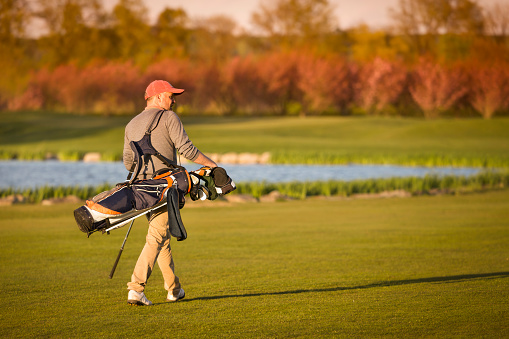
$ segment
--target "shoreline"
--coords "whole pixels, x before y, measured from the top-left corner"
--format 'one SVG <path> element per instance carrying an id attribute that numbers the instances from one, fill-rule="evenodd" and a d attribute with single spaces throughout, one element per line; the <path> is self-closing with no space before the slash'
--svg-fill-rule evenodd
<path id="1" fill-rule="evenodd" d="M 122 159 L 114 156 L 105 155 L 98 152 L 88 152 L 81 155 L 75 154 L 71 156 L 69 155 L 60 155 L 52 153 L 47 153 L 43 156 L 34 155 L 30 157 L 24 158 L 14 154 L 9 157 L 3 157 L 0 161 L 48 161 L 73 162 L 81 161 L 85 163 L 110 162 L 117 161 L 122 161 Z M 230 164 L 270 164 L 271 154 L 270 152 L 264 152 L 260 154 L 256 153 L 243 152 L 239 153 L 231 152 L 226 153 L 206 153 L 204 154 L 217 163 Z M 192 163 L 192 162 L 180 156 L 177 160 L 183 164 Z"/>

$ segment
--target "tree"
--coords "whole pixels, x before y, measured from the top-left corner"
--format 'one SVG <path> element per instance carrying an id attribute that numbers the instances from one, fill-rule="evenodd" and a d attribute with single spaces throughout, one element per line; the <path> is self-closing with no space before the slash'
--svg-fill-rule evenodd
<path id="1" fill-rule="evenodd" d="M 376 57 L 373 61 L 362 66 L 358 73 L 358 78 L 356 84 L 356 98 L 359 105 L 369 114 L 379 114 L 384 112 L 388 105 L 396 103 L 404 91 L 407 85 L 407 71 L 401 62 L 392 62 Z"/>
<path id="2" fill-rule="evenodd" d="M 113 9 L 113 26 L 116 36 L 117 34 L 121 58 L 124 60 L 133 60 L 144 65 L 148 63 L 154 54 L 156 47 L 151 41 L 152 37 L 150 33 L 150 27 L 148 23 L 148 18 L 147 9 L 141 0 L 120 0 Z"/>
<path id="3" fill-rule="evenodd" d="M 97 31 L 108 22 L 108 18 L 101 5 L 100 0 L 38 0 L 34 8 L 34 14 L 44 25 L 46 33 L 39 38 L 39 46 L 42 52 L 43 57 L 42 62 L 53 66 L 73 61 L 83 64 L 95 57 L 104 55 L 102 47 L 106 45 L 102 42 L 105 38 Z"/>
<path id="4" fill-rule="evenodd" d="M 473 107 L 486 119 L 490 119 L 498 111 L 509 108 L 509 62 L 496 61 L 491 63 L 487 62 L 482 63 L 474 62 L 468 67 L 471 78 L 471 86 L 470 101 Z"/>
<path id="5" fill-rule="evenodd" d="M 186 12 L 180 8 L 177 9 L 165 8 L 159 15 L 154 28 L 157 41 L 157 53 L 160 58 L 171 57 L 180 57 L 186 55 L 187 49 L 186 47 L 187 43 L 188 29 L 189 19 Z"/>
<path id="6" fill-rule="evenodd" d="M 393 21 L 396 32 L 406 37 L 409 44 L 416 54 L 422 55 L 429 53 L 436 53 L 436 45 L 438 37 L 442 34 L 465 35 L 478 35 L 482 34 L 484 27 L 484 18 L 482 14 L 482 10 L 475 0 L 399 0 L 399 5 L 396 9 L 392 8 L 389 11 Z"/>
<path id="7" fill-rule="evenodd" d="M 393 60 L 408 54 L 408 47 L 400 37 L 391 35 L 389 32 L 381 30 L 372 31 L 367 25 L 360 25 L 348 31 L 352 40 L 351 53 L 352 59 L 362 62 L 367 62 L 372 60 L 377 57 Z"/>
<path id="8" fill-rule="evenodd" d="M 286 46 L 293 46 L 297 43 L 306 43 L 315 42 L 319 39 L 332 32 L 336 27 L 336 23 L 333 14 L 333 9 L 328 0 L 262 0 L 259 6 L 259 11 L 253 13 L 252 17 L 252 21 L 254 25 L 262 34 L 270 37 L 275 44 L 280 43 Z"/>
<path id="9" fill-rule="evenodd" d="M 237 25 L 234 19 L 224 15 L 210 16 L 212 17 L 197 19 L 193 24 L 193 31 L 190 38 L 190 56 L 197 59 L 205 61 L 224 61 L 235 54 L 235 39 L 234 35 Z"/>
<path id="10" fill-rule="evenodd" d="M 29 8 L 27 0 L 0 0 L 0 43 L 4 45 L 13 46 L 17 44 L 19 38 L 23 38 L 26 32 L 25 29 L 27 23 L 30 16 Z"/>
<path id="11" fill-rule="evenodd" d="M 244 113 L 248 114 L 253 113 L 258 113 L 267 108 L 267 92 L 260 74 L 259 69 L 264 66 L 251 56 L 245 57 L 234 57 L 224 64 L 221 71 L 221 94 L 214 97 L 219 107 L 223 107 L 223 111 L 227 113 L 237 113 L 241 107 Z"/>
<path id="12" fill-rule="evenodd" d="M 299 64 L 299 70 L 300 76 L 298 80 L 299 87 L 303 94 L 303 101 L 307 109 L 317 112 L 322 112 L 330 110 L 338 111 L 343 114 L 347 114 L 347 109 L 353 98 L 353 92 L 354 73 L 352 65 L 347 62 L 344 58 L 331 53 L 330 55 L 322 57 L 315 57 L 310 55 L 306 55 L 301 58 L 302 60 Z"/>
<path id="13" fill-rule="evenodd" d="M 26 51 L 28 47 L 26 43 L 26 27 L 31 17 L 28 0 L 0 0 L 0 51 L 0 68 L 2 72 L 0 79 L 0 109 L 6 105 L 8 99 L 11 97 L 23 87 L 26 81 L 25 76 L 30 66 L 30 61 L 26 56 Z"/>
<path id="14" fill-rule="evenodd" d="M 295 113 L 292 106 L 302 101 L 302 91 L 299 85 L 301 75 L 299 71 L 299 63 L 302 53 L 299 51 L 296 50 L 288 52 L 274 52 L 265 54 L 259 61 L 259 73 L 267 94 L 263 95 L 267 104 L 274 107 L 279 114 L 288 114 Z"/>
<path id="15" fill-rule="evenodd" d="M 440 114 L 449 109 L 468 93 L 466 72 L 458 66 L 454 66 L 447 67 L 431 60 L 422 58 L 416 66 L 412 76 L 412 83 L 410 87 L 410 92 L 413 98 L 422 110 L 426 118 L 438 118 Z"/>
<path id="16" fill-rule="evenodd" d="M 487 8 L 485 13 L 486 19 L 486 34 L 495 37 L 497 41 L 501 43 L 505 42 L 509 34 L 509 3 L 503 3 L 499 2 Z"/>

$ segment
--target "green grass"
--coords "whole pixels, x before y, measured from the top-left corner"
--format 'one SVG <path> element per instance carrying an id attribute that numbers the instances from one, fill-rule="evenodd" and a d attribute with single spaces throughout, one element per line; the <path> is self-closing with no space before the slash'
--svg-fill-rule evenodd
<path id="1" fill-rule="evenodd" d="M 126 285 L 144 242 L 147 224 L 144 218 L 137 219 L 114 277 L 107 278 L 125 234 L 125 227 L 108 235 L 93 234 L 88 240 L 75 224 L 72 215 L 75 205 L 20 205 L 0 208 L 0 260 L 0 281 L 2 286 L 3 306 L 0 311 L 0 337 L 96 338 L 101 337 L 263 338 L 300 337 L 477 337 L 500 338 L 509 336 L 509 189 L 484 193 L 435 197 L 423 196 L 404 199 L 351 200 L 345 199 L 309 199 L 289 202 L 248 204 L 194 208 L 201 202 L 190 202 L 181 212 L 190 237 L 184 242 L 172 242 L 176 270 L 186 291 L 186 299 L 175 304 L 163 304 L 165 295 L 161 273 L 156 268 L 145 293 L 156 304 L 152 307 L 128 307 Z"/>
<path id="2" fill-rule="evenodd" d="M 461 165 L 499 167 L 509 167 L 509 117 L 489 120 L 475 119 L 441 119 L 429 121 L 419 119 L 355 117 L 310 117 L 304 118 L 288 117 L 240 118 L 184 117 L 183 121 L 194 144 L 207 153 L 248 152 L 256 153 L 271 152 L 273 163 L 381 163 L 423 165 Z M 72 160 L 92 151 L 104 153 L 108 159 L 120 159 L 122 150 L 124 127 L 131 117 L 121 116 L 103 117 L 48 113 L 1 113 L 2 123 L 0 127 L 0 157 L 5 158 L 16 156 L 20 158 L 44 158 L 47 153 L 59 154 L 62 158 Z"/>

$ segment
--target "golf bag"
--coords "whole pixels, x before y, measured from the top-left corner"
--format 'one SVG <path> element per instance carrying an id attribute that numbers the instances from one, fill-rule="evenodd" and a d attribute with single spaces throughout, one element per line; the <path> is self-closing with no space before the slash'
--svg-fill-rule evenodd
<path id="1" fill-rule="evenodd" d="M 99 194 L 87 201 L 85 205 L 80 207 L 73 212 L 80 230 L 89 235 L 97 231 L 107 232 L 125 225 L 133 219 L 167 205 L 172 228 L 170 228 L 171 234 L 179 240 L 186 239 L 185 229 L 181 221 L 179 210 L 184 204 L 184 195 L 188 193 L 191 187 L 189 173 L 183 168 L 171 169 L 157 175 L 152 179 L 136 180 L 131 183 L 127 182 L 118 184 L 113 188 Z"/>
<path id="2" fill-rule="evenodd" d="M 234 183 L 223 168 L 219 167 L 212 168 L 208 167 L 203 167 L 195 171 L 189 172 L 183 167 L 163 170 L 152 179 L 135 180 L 131 183 L 127 182 L 118 184 L 113 188 L 97 195 L 89 200 L 85 204 L 74 211 L 75 219 L 80 230 L 89 236 L 93 233 L 99 231 L 105 233 L 123 226 L 135 219 L 165 206 L 168 212 L 170 234 L 180 241 L 187 238 L 187 232 L 182 222 L 179 210 L 185 206 L 185 195 L 189 193 L 190 198 L 194 201 L 199 200 L 215 200 L 218 196 L 230 193 L 236 188 Z"/>

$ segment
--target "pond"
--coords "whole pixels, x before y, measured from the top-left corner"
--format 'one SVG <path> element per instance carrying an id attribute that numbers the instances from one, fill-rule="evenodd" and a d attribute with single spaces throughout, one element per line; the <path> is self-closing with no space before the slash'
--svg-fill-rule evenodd
<path id="1" fill-rule="evenodd" d="M 399 177 L 423 177 L 427 175 L 435 175 L 472 176 L 480 172 L 479 168 L 420 167 L 385 165 L 262 165 L 247 165 L 219 164 L 225 169 L 235 182 L 262 181 L 268 182 L 311 181 L 322 181 L 333 180 L 348 181 L 362 179 Z M 32 188 L 44 186 L 96 186 L 104 183 L 113 184 L 125 181 L 127 175 L 127 171 L 121 162 L 98 162 L 94 163 L 47 161 L 16 161 L 0 161 L 0 188 L 4 189 L 9 187 L 17 189 Z M 195 164 L 186 164 L 187 170 L 194 170 L 200 167 Z"/>

